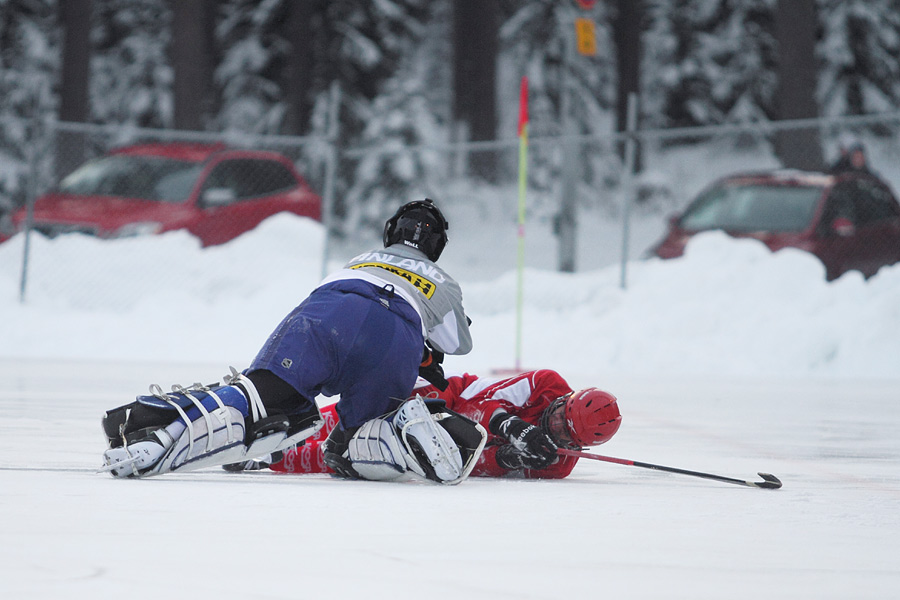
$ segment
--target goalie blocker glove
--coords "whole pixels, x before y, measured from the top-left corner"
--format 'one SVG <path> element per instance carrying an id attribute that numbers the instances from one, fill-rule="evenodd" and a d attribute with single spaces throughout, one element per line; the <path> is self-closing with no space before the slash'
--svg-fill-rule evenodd
<path id="1" fill-rule="evenodd" d="M 498 463 L 501 467 L 511 470 L 516 470 L 524 468 L 533 469 L 543 469 L 554 463 L 557 459 L 557 445 L 536 426 L 527 422 L 520 418 L 504 412 L 499 412 L 490 420 L 489 427 L 491 433 L 506 438 L 510 443 L 499 449 L 495 455 Z"/>

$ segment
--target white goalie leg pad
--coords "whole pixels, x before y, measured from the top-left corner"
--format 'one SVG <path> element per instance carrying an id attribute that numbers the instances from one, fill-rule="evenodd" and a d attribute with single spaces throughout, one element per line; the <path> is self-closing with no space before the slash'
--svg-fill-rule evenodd
<path id="1" fill-rule="evenodd" d="M 187 425 L 179 437 L 176 431 L 171 431 L 176 442 L 169 452 L 147 475 L 178 471 L 190 471 L 202 468 L 245 461 L 263 456 L 285 447 L 287 437 L 285 421 L 283 430 L 275 430 L 250 442 L 249 446 L 245 445 L 246 418 L 250 418 L 252 423 L 268 417 L 266 410 L 252 381 L 232 368 L 231 376 L 226 378 L 226 383 L 246 398 L 250 414 L 246 417 L 237 409 L 224 405 L 214 392 L 205 387 L 201 390 L 210 394 L 219 407 L 212 411 L 203 410 L 203 405 L 185 389 L 176 390 L 188 397 L 201 411 L 202 417 L 191 422 L 183 415 Z M 168 429 L 184 425 L 179 421 L 172 424 Z"/>
<path id="2" fill-rule="evenodd" d="M 470 465 L 464 463 L 459 447 L 447 431 L 436 422 L 441 416 L 432 415 L 421 397 L 417 397 L 408 400 L 392 415 L 366 422 L 350 440 L 347 456 L 356 472 L 364 479 L 380 481 L 402 481 L 412 479 L 425 479 L 444 484 L 455 484 L 464 480 L 471 470 Z"/>
<path id="3" fill-rule="evenodd" d="M 418 462 L 403 445 L 392 423 L 388 419 L 378 418 L 367 422 L 360 427 L 349 442 L 347 457 L 351 461 L 353 468 L 361 478 L 373 481 L 401 481 L 416 477 L 424 479 L 426 474 Z"/>
<path id="4" fill-rule="evenodd" d="M 404 446 L 411 456 L 416 456 L 415 446 L 428 461 L 430 468 L 429 479 L 433 479 L 443 484 L 455 484 L 461 482 L 467 474 L 459 448 L 448 432 L 438 424 L 421 397 L 417 396 L 406 401 L 400 408 L 392 419 L 395 427 L 398 431 Z"/>
<path id="5" fill-rule="evenodd" d="M 445 424 L 457 419 L 457 433 L 461 433 L 458 429 L 460 420 L 464 423 L 468 422 L 470 427 L 468 434 L 459 438 L 460 441 L 469 437 L 469 443 L 464 445 L 451 435 L 459 450 L 463 461 L 463 470 L 457 479 L 443 482 L 445 484 L 458 484 L 467 478 L 474 468 L 486 444 L 488 435 L 484 427 L 476 422 L 466 419 L 460 419 L 459 415 L 444 412 L 432 415 L 435 422 L 440 424 L 442 430 L 450 426 Z"/>
<path id="6" fill-rule="evenodd" d="M 252 382 L 232 369 L 232 376 L 226 380 L 229 385 L 213 388 L 197 384 L 190 387 L 173 386 L 171 394 L 164 393 L 157 385 L 150 386 L 152 397 L 171 407 L 180 418 L 141 439 L 105 451 L 103 471 L 107 471 L 116 477 L 144 477 L 178 471 L 188 471 L 244 461 L 267 455 L 287 446 L 288 419 L 273 418 L 247 443 L 247 427 L 267 418 L 266 411 Z"/>
<path id="7" fill-rule="evenodd" d="M 165 428 L 173 434 L 175 441 L 168 453 L 146 475 L 157 474 L 181 470 L 188 471 L 210 466 L 217 466 L 231 461 L 230 457 L 243 457 L 246 453 L 244 442 L 245 419 L 239 410 L 231 407 L 224 407 L 210 412 L 192 423 L 189 429 L 180 420 Z M 177 429 L 181 429 L 180 436 Z"/>

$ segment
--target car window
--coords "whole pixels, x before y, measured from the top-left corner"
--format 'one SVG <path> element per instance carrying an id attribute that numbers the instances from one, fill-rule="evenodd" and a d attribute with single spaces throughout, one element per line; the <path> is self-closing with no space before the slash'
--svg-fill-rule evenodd
<path id="1" fill-rule="evenodd" d="M 130 155 L 112 155 L 86 163 L 67 176 L 60 182 L 59 191 L 70 194 L 89 196 L 104 195 L 156 201 L 177 202 L 185 200 L 189 194 L 201 169 L 197 163 L 161 157 Z"/>
<path id="2" fill-rule="evenodd" d="M 822 193 L 822 188 L 817 186 L 749 185 L 726 185 L 711 188 L 695 200 L 678 222 L 681 227 L 688 230 L 722 229 L 745 232 L 758 231 L 802 231 L 808 227 Z"/>
<path id="3" fill-rule="evenodd" d="M 227 189 L 233 192 L 235 200 L 250 199 L 283 191 L 298 186 L 298 181 L 284 165 L 276 161 L 257 159 L 233 159 L 223 161 L 216 166 L 210 174 L 203 187 L 204 191 L 208 189 Z"/>
<path id="4" fill-rule="evenodd" d="M 188 196 L 193 188 L 204 166 L 198 163 L 193 165 L 189 168 L 184 168 L 170 171 L 161 175 L 156 182 L 155 187 L 155 196 L 160 200 L 167 202 L 179 202 L 185 200 Z"/>
<path id="5" fill-rule="evenodd" d="M 258 195 L 270 194 L 283 191 L 298 186 L 298 181 L 289 169 L 279 162 L 264 160 L 256 161 L 249 161 L 247 177 L 250 188 Z"/>

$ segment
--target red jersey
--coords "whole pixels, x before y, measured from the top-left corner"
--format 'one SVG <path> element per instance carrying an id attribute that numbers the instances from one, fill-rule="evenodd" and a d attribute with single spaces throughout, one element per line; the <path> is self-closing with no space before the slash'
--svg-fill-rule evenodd
<path id="1" fill-rule="evenodd" d="M 420 378 L 414 391 L 423 396 L 437 397 L 444 400 L 450 409 L 479 423 L 489 432 L 489 420 L 500 409 L 538 426 L 543 412 L 554 400 L 571 392 L 569 385 L 557 372 L 550 370 L 536 370 L 505 378 L 489 378 L 466 374 L 448 376 L 448 388 L 442 392 Z M 333 404 L 321 409 L 326 425 L 302 446 L 285 451 L 283 460 L 270 466 L 274 471 L 299 473 L 328 473 L 332 471 L 324 464 L 322 444 L 338 420 Z M 497 449 L 502 445 L 508 443 L 506 439 L 489 433 L 487 445 L 472 472 L 472 476 L 498 477 L 510 475 L 528 478 L 564 478 L 571 472 L 578 459 L 574 457 L 559 457 L 558 461 L 545 469 L 510 472 L 498 465 L 495 456 Z"/>

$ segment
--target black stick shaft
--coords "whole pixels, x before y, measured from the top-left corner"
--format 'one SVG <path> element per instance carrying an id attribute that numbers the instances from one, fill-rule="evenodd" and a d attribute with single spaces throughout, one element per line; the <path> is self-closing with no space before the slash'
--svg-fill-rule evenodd
<path id="1" fill-rule="evenodd" d="M 630 460 L 565 449 L 558 449 L 558 454 L 608 462 L 679 474 L 692 476 L 749 487 L 754 487 L 766 489 L 779 489 L 782 485 L 781 481 L 772 474 L 764 473 L 757 473 L 764 481 L 749 481 L 707 473 Z"/>

